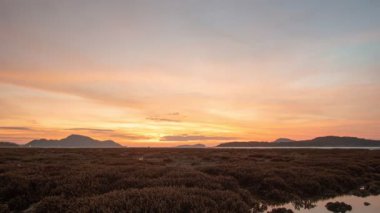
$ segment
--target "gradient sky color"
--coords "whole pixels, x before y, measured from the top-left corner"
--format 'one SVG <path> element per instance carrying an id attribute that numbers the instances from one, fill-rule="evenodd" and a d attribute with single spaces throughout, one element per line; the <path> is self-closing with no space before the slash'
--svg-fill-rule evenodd
<path id="1" fill-rule="evenodd" d="M 326 135 L 355 136 L 380 140 L 380 1 L 376 0 L 291 0 L 287 1 L 273 0 L 180 0 L 0 0 L 0 141 L 26 142 L 36 138 L 61 138 L 73 133 L 86 135 L 101 139 L 112 139 L 123 144 L 133 146 L 168 146 L 201 142 L 210 145 L 233 140 L 261 140 L 270 141 L 280 137 L 296 139 L 306 139 Z"/>

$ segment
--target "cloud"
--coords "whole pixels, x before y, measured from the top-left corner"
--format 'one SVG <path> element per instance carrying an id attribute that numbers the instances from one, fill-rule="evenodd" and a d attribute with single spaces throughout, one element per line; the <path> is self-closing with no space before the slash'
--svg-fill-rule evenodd
<path id="1" fill-rule="evenodd" d="M 171 112 L 173 113 L 168 113 L 161 116 L 152 116 L 145 118 L 148 120 L 150 120 L 160 122 L 180 122 L 183 120 L 181 119 L 185 117 L 186 116 L 182 116 L 179 112 Z"/>
<path id="2" fill-rule="evenodd" d="M 128 134 L 118 133 L 117 131 L 110 129 L 106 129 L 88 128 L 72 128 L 68 129 L 64 129 L 66 130 L 83 131 L 89 131 L 95 133 L 103 133 L 109 137 L 114 138 L 124 139 L 131 140 L 147 140 L 152 138 L 150 137 L 141 135 L 133 134 Z"/>
<path id="3" fill-rule="evenodd" d="M 33 129 L 27 127 L 17 126 L 6 126 L 4 127 L 0 127 L 0 129 L 7 130 L 21 130 L 32 131 Z"/>
<path id="4" fill-rule="evenodd" d="M 166 118 L 158 117 L 148 117 L 145 119 L 155 121 L 161 122 L 159 121 L 164 122 L 181 122 L 181 120 L 177 119 Z"/>
<path id="5" fill-rule="evenodd" d="M 212 136 L 194 135 L 168 135 L 170 136 L 165 136 L 160 138 L 160 141 L 193 141 L 210 140 L 231 140 L 238 139 L 235 137 L 224 137 Z"/>
<path id="6" fill-rule="evenodd" d="M 125 139 L 132 140 L 147 140 L 152 138 L 150 137 L 141 135 L 127 134 L 111 134 L 113 135 L 109 135 L 112 137 Z"/>
<path id="7" fill-rule="evenodd" d="M 85 131 L 98 132 L 113 132 L 114 130 L 107 129 L 103 129 L 89 128 L 70 128 L 68 129 L 64 129 L 67 130 L 81 131 Z"/>

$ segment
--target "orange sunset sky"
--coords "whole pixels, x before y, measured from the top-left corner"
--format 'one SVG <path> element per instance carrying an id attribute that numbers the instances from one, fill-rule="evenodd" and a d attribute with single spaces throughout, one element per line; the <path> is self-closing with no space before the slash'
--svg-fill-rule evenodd
<path id="1" fill-rule="evenodd" d="M 234 1 L 188 0 L 181 1 L 167 0 L 66 0 L 0 0 L 0 140 L 21 143 L 40 138 L 59 139 L 71 134 L 82 134 L 98 139 L 111 139 L 128 146 L 168 146 L 199 143 L 214 145 L 224 141 L 248 140 L 271 141 L 279 137 L 306 139 L 324 135 L 355 136 L 380 140 L 380 1 L 366 0 L 275 1 L 271 0 Z"/>

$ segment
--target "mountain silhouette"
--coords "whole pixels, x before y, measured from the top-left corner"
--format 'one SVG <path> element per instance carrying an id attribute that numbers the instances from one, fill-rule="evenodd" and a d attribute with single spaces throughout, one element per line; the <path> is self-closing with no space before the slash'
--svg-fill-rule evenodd
<path id="1" fill-rule="evenodd" d="M 286 141 L 277 142 L 277 140 L 274 142 L 257 142 L 253 141 L 243 142 L 229 142 L 220 144 L 216 147 L 380 147 L 380 140 L 373 140 L 365 139 L 354 137 L 349 137 L 327 136 L 324 137 L 318 137 L 311 140 L 293 141 L 286 142 Z"/>
<path id="2" fill-rule="evenodd" d="M 19 147 L 19 145 L 15 143 L 9 142 L 0 142 L 0 148 L 14 148 Z"/>
<path id="3" fill-rule="evenodd" d="M 294 142 L 295 141 L 287 138 L 279 138 L 276 140 L 272 142 L 277 143 L 290 142 Z"/>
<path id="4" fill-rule="evenodd" d="M 63 139 L 59 140 L 50 140 L 44 139 L 34 140 L 24 145 L 27 147 L 50 148 L 118 148 L 123 147 L 123 146 L 111 140 L 102 141 L 96 140 L 86 136 L 73 134 Z"/>

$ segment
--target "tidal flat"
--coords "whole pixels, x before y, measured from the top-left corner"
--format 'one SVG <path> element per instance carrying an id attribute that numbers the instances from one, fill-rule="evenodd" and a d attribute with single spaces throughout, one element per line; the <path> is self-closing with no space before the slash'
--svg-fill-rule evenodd
<path id="1" fill-rule="evenodd" d="M 380 150 L 338 149 L 198 149 L 152 148 L 88 149 L 49 149 L 15 148 L 13 149 L 0 149 L 0 212 L 169 212 L 267 212 L 273 204 L 280 206 L 290 202 L 297 203 L 299 208 L 309 207 L 309 201 L 315 201 L 342 196 L 357 196 L 365 200 L 367 196 L 369 200 L 378 199 L 375 195 L 380 194 Z"/>

